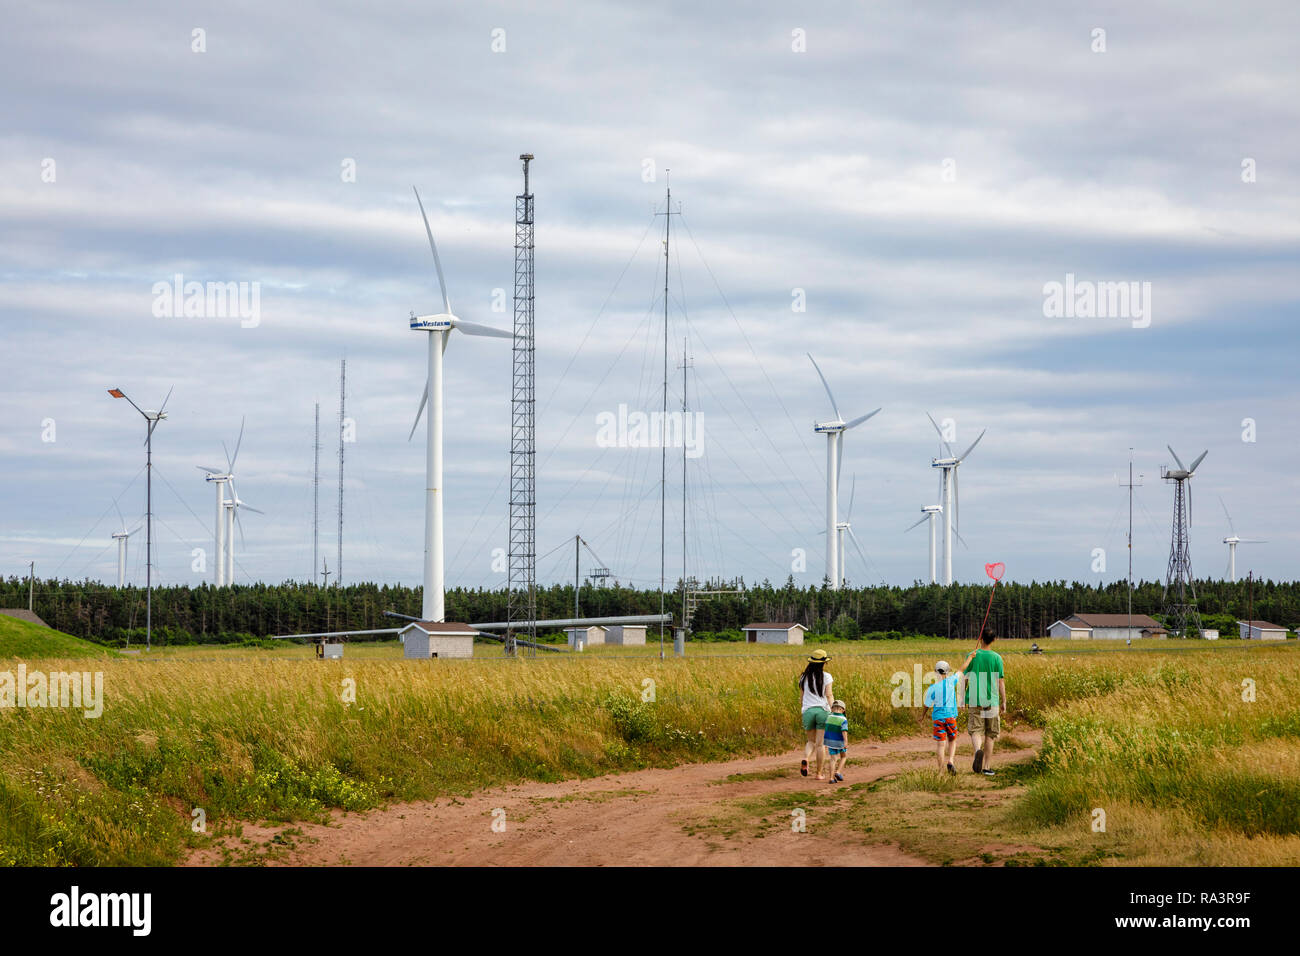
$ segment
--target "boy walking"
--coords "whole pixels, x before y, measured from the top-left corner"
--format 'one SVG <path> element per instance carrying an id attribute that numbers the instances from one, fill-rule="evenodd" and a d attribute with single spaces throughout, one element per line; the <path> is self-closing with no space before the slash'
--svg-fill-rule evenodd
<path id="1" fill-rule="evenodd" d="M 965 702 L 968 709 L 967 723 L 974 750 L 973 772 L 991 776 L 995 775 L 990 766 L 995 741 L 1000 733 L 1000 714 L 1006 712 L 1005 671 L 1002 657 L 990 649 L 995 639 L 994 635 L 982 635 L 980 647 L 968 657 L 962 676 L 966 685 Z"/>
<path id="2" fill-rule="evenodd" d="M 844 702 L 836 699 L 832 705 L 832 713 L 827 717 L 824 739 L 830 763 L 831 782 L 842 782 L 844 778 L 842 772 L 847 759 L 847 737 L 849 726 Z"/>
<path id="3" fill-rule="evenodd" d="M 956 752 L 958 693 L 957 686 L 961 671 L 951 675 L 949 662 L 941 660 L 936 663 L 935 670 L 940 678 L 926 690 L 924 704 L 932 709 L 932 736 L 935 741 L 939 772 L 943 773 L 946 765 L 947 773 L 955 775 L 954 761 Z"/>

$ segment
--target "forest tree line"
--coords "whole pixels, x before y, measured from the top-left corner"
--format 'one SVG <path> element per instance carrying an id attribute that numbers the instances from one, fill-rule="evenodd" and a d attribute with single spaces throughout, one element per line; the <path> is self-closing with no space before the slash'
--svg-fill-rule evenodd
<path id="1" fill-rule="evenodd" d="M 152 600 L 154 643 L 221 643 L 277 635 L 396 627 L 403 622 L 383 615 L 384 610 L 412 616 L 420 614 L 422 588 L 361 583 L 326 587 L 290 581 L 282 584 L 173 586 L 154 588 Z M 970 641 L 978 632 L 989 600 L 990 586 L 976 584 L 883 586 L 843 589 L 799 586 L 791 579 L 784 586 L 736 584 L 741 593 L 701 598 L 691 624 L 694 633 L 724 632 L 757 620 L 799 622 L 815 634 L 836 633 L 842 636 L 930 635 Z M 144 638 L 146 594 L 142 587 L 117 588 L 99 582 L 34 581 L 33 609 L 49 626 L 67 633 L 113 645 Z M 1101 585 L 1075 582 L 1000 583 L 989 614 L 987 629 L 1001 638 L 1042 638 L 1052 623 L 1073 613 L 1126 613 L 1129 592 L 1124 581 Z M 1249 606 L 1255 618 L 1293 629 L 1300 621 L 1300 582 L 1199 581 L 1195 588 L 1204 626 L 1220 628 L 1224 637 L 1236 637 L 1235 619 L 1245 619 Z M 660 611 L 659 591 L 585 583 L 577 593 L 579 616 L 648 614 Z M 473 624 L 507 619 L 506 591 L 456 588 L 446 592 L 446 618 Z M 574 587 L 570 584 L 538 589 L 538 619 L 573 617 Z M 1162 619 L 1163 584 L 1143 581 L 1133 588 L 1132 611 Z M 0 581 L 0 607 L 27 608 L 28 580 L 13 577 Z M 665 610 L 681 622 L 681 590 L 665 595 Z"/>

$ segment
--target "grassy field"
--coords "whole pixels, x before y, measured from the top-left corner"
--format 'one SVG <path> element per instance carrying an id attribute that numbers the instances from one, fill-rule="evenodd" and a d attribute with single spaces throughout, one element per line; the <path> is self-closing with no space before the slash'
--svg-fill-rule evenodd
<path id="1" fill-rule="evenodd" d="M 540 654 L 534 660 L 502 660 L 499 647 L 483 644 L 478 661 L 402 661 L 397 644 L 349 645 L 344 661 L 308 661 L 312 648 L 178 648 L 94 662 L 104 674 L 105 712 L 96 720 L 61 708 L 0 710 L 0 864 L 164 864 L 242 820 L 321 819 L 331 808 L 362 809 L 387 801 L 426 798 L 528 779 L 545 780 L 791 749 L 799 739 L 793 684 L 802 658 L 780 647 L 745 656 L 743 645 L 693 645 L 686 659 L 657 660 L 649 648 L 594 648 L 581 655 Z M 1226 642 L 1155 642 L 1147 649 L 1073 643 L 1033 657 L 1011 642 L 999 648 L 1007 656 L 1012 723 L 1044 727 L 1044 754 L 1020 782 L 1004 824 L 1010 833 L 1076 835 L 1099 806 L 1108 813 L 1107 855 L 1081 856 L 1073 862 L 1300 862 L 1296 699 L 1300 678 L 1296 646 L 1249 646 Z M 921 734 L 921 712 L 891 705 L 894 674 L 928 671 L 937 655 L 958 662 L 964 649 L 944 640 L 829 644 L 838 695 L 846 700 L 857 738 Z M 39 661 L 47 671 L 86 669 L 85 659 Z M 193 809 L 206 814 L 207 835 L 191 832 Z M 1255 702 L 1242 701 L 1245 680 L 1254 681 Z M 924 798 L 923 788 L 904 791 L 906 800 Z"/>

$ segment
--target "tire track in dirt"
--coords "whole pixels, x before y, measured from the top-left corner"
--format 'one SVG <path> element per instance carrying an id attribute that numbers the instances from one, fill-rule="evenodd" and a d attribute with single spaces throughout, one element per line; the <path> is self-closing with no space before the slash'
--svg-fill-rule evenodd
<path id="1" fill-rule="evenodd" d="M 802 749 L 779 755 L 620 773 L 556 783 L 529 783 L 486 790 L 469 796 L 398 804 L 363 813 L 337 815 L 329 824 L 243 825 L 243 840 L 230 836 L 189 856 L 186 865 L 210 865 L 222 862 L 221 844 L 239 856 L 242 852 L 267 865 L 361 865 L 612 866 L 803 865 L 898 866 L 928 865 L 891 844 L 863 842 L 870 837 L 810 825 L 807 832 L 796 833 L 788 826 L 773 827 L 760 838 L 730 839 L 721 844 L 689 834 L 689 824 L 716 816 L 736 816 L 735 799 L 789 793 L 791 809 L 799 806 L 799 795 L 840 787 L 797 774 Z M 928 739 L 853 743 L 845 784 L 868 782 L 906 770 L 932 765 L 934 744 Z M 1001 765 L 1033 758 L 1042 739 L 1039 732 L 1020 728 L 1014 735 L 1025 749 L 998 751 L 995 763 Z M 969 744 L 957 758 L 960 773 L 970 774 Z M 493 831 L 494 811 L 504 811 L 505 832 Z"/>

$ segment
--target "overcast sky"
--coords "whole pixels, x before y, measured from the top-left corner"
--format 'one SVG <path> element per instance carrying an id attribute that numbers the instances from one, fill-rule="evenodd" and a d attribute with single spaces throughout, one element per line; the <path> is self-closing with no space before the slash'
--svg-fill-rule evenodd
<path id="1" fill-rule="evenodd" d="M 1126 576 L 1127 460 L 1145 477 L 1134 498 L 1134 572 L 1163 578 L 1173 500 L 1159 467 L 1210 450 L 1193 484 L 1192 564 L 1200 577 L 1225 573 L 1226 506 L 1241 537 L 1238 573 L 1298 577 L 1297 278 L 1300 231 L 1296 39 L 1300 18 L 1294 3 L 828 3 L 654 3 L 227 3 L 47 3 L 9 8 L 0 42 L 0 326 L 5 359 L 0 420 L 0 573 L 115 578 L 116 502 L 130 527 L 145 513 L 143 421 L 110 387 L 153 409 L 175 387 L 154 444 L 157 576 L 168 584 L 212 579 L 214 495 L 196 465 L 221 466 L 248 418 L 235 473 L 245 511 L 236 580 L 305 579 L 312 571 L 313 406 L 321 404 L 320 551 L 335 570 L 339 362 L 348 359 L 343 581 L 420 582 L 423 543 L 424 431 L 407 440 L 424 382 L 425 333 L 409 330 L 408 313 L 440 311 L 436 277 L 411 187 L 419 187 L 439 243 L 454 311 L 465 319 L 510 328 L 519 152 L 535 153 L 539 580 L 572 579 L 574 534 L 623 582 L 659 583 L 660 451 L 599 445 L 598 415 L 661 407 L 663 369 L 663 206 L 670 168 L 674 212 L 669 329 L 670 406 L 679 408 L 684 337 L 690 362 L 689 405 L 703 423 L 701 456 L 688 461 L 688 570 L 693 575 L 818 582 L 824 573 L 825 440 L 811 429 L 833 413 L 805 352 L 816 356 L 846 418 L 884 408 L 846 436 L 841 497 L 869 563 L 849 548 L 850 582 L 907 584 L 927 574 L 925 527 L 902 533 L 937 496 L 938 438 L 925 416 L 952 420 L 958 451 L 988 431 L 961 471 L 959 580 L 982 580 L 985 561 L 1005 561 L 1009 578 L 1114 581 Z M 502 587 L 492 551 L 506 546 L 510 416 L 510 343 L 454 334 L 446 352 L 447 585 Z M 155 288 L 181 274 L 188 283 L 246 283 L 259 294 L 257 315 L 156 316 Z M 1049 315 L 1044 287 L 1123 281 L 1151 291 L 1145 315 Z M 681 574 L 681 450 L 668 455 L 667 577 Z M 143 532 L 130 540 L 129 578 L 143 583 Z M 207 550 L 208 573 L 193 571 L 193 548 Z"/>

